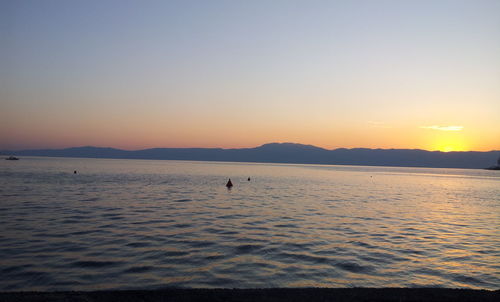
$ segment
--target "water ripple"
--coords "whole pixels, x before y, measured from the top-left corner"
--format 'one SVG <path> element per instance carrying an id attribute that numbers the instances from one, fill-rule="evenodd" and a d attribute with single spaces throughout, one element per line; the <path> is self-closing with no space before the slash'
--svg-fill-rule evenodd
<path id="1" fill-rule="evenodd" d="M 0 219 L 2 226 L 0 237 L 0 290 L 78 290 L 183 287 L 373 286 L 424 286 L 498 289 L 500 282 L 499 222 L 500 204 L 500 178 L 486 171 L 446 170 L 436 178 L 436 171 L 429 169 L 214 163 L 198 163 L 167 161 L 140 161 L 28 158 L 14 165 L 0 162 Z M 230 176 L 235 187 L 228 191 L 224 185 Z M 375 176 L 367 183 L 366 173 Z M 75 169 L 80 172 L 76 177 L 72 173 Z M 460 177 L 447 176 L 458 173 Z"/>

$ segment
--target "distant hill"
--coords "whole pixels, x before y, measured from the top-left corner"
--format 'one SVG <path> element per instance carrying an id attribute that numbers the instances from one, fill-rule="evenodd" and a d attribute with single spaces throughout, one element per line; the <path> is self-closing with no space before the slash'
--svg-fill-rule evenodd
<path id="1" fill-rule="evenodd" d="M 483 168 L 488 167 L 495 163 L 500 155 L 500 151 L 478 152 L 449 152 L 429 151 L 413 149 L 370 149 L 362 148 L 329 150 L 309 145 L 290 143 L 270 143 L 254 148 L 228 149 L 216 148 L 158 148 L 130 151 L 111 148 L 103 148 L 90 146 L 61 149 L 53 149 L 0 151 L 4 155 L 30 156 L 69 157 L 96 158 L 141 159 L 176 160 L 217 161 L 282 163 L 317 164 L 346 165 L 389 166 L 451 168 Z"/>

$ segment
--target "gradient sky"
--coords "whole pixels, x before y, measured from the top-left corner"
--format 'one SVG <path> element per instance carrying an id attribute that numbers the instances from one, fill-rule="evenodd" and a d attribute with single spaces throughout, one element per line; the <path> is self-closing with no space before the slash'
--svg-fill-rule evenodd
<path id="1" fill-rule="evenodd" d="M 431 150 L 500 150 L 500 0 L 408 1 L 189 1 L 0 1 L 0 149 L 53 148 L 88 145 L 135 149 L 155 147 L 251 147 L 270 142 L 296 142 L 324 147 L 415 148 Z"/>

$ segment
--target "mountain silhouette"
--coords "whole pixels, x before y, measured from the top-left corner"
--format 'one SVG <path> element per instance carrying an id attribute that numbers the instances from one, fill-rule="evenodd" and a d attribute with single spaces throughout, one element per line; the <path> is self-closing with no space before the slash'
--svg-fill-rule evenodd
<path id="1" fill-rule="evenodd" d="M 344 148 L 329 150 L 315 146 L 292 143 L 270 143 L 254 148 L 226 149 L 218 148 L 156 148 L 132 151 L 109 148 L 87 146 L 62 149 L 10 150 L 0 151 L 3 155 L 32 156 L 68 157 L 95 158 L 138 159 L 173 160 L 218 161 L 279 163 L 345 165 L 390 166 L 421 167 L 450 168 L 483 168 L 495 163 L 499 155 L 500 151 L 479 152 L 475 151 L 465 152 L 451 152 L 429 151 L 414 149 L 376 149 L 360 148 L 348 149 Z"/>

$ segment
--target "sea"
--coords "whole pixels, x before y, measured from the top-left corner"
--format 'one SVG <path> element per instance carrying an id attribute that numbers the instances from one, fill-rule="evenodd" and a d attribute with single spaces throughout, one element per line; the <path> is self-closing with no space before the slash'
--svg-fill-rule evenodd
<path id="1" fill-rule="evenodd" d="M 184 288 L 349 287 L 440 287 L 496 290 L 500 288 L 500 171 L 422 168 L 181 161 L 24 157 L 17 161 L 0 160 L 0 291 L 41 291 Z M 225 187 L 228 178 L 234 183 L 231 189 Z"/>

